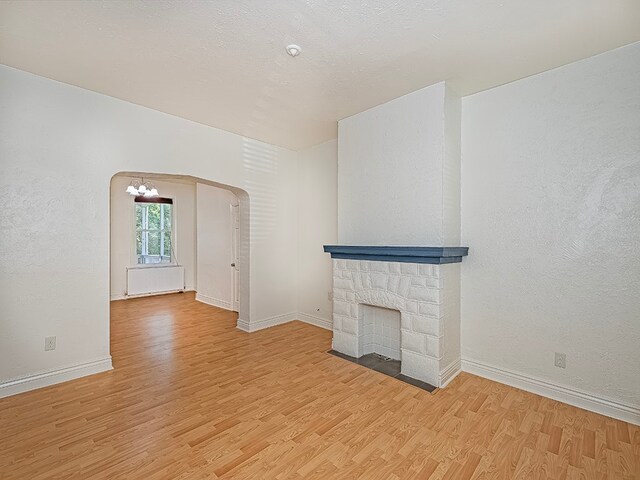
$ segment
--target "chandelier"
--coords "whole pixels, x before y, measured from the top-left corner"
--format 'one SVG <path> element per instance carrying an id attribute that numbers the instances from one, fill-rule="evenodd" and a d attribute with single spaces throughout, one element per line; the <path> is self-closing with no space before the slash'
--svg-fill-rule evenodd
<path id="1" fill-rule="evenodd" d="M 141 178 L 140 181 L 133 179 L 127 188 L 126 192 L 133 196 L 143 196 L 148 198 L 153 197 L 158 197 L 159 195 L 157 190 L 154 185 L 149 182 L 145 182 L 143 178 Z"/>

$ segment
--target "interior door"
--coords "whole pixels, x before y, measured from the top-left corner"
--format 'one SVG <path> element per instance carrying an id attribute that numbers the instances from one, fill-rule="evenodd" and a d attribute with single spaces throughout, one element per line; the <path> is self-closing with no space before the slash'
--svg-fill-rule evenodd
<path id="1" fill-rule="evenodd" d="M 238 283 L 239 275 L 239 205 L 231 205 L 231 223 L 232 227 L 231 229 L 232 237 L 231 241 L 232 247 L 231 270 L 232 277 L 233 299 L 233 303 L 232 310 L 238 312 L 239 310 L 239 287 Z"/>

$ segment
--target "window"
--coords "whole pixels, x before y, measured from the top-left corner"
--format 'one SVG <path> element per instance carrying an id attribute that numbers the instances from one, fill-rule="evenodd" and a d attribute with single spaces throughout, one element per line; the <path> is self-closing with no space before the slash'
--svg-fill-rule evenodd
<path id="1" fill-rule="evenodd" d="M 162 198 L 151 198 L 137 197 L 135 201 L 136 245 L 137 264 L 166 264 L 171 263 L 174 257 L 172 240 L 173 210 L 172 199 Z"/>

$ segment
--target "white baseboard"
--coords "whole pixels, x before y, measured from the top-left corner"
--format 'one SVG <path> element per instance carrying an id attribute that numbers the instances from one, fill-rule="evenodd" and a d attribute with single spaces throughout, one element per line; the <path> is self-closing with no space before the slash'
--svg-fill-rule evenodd
<path id="1" fill-rule="evenodd" d="M 238 329 L 247 333 L 251 333 L 249 322 L 246 321 L 242 319 L 238 318 L 237 323 L 237 329 Z"/>
<path id="2" fill-rule="evenodd" d="M 285 314 L 271 317 L 254 322 L 250 323 L 244 320 L 238 319 L 237 324 L 237 328 L 248 333 L 250 333 L 267 328 L 278 325 L 290 322 L 297 319 L 298 314 L 295 312 Z"/>
<path id="3" fill-rule="evenodd" d="M 611 399 L 604 398 L 585 392 L 551 383 L 547 381 L 531 377 L 526 375 L 467 359 L 462 359 L 462 370 L 492 380 L 552 399 L 557 400 L 587 410 L 634 424 L 640 426 L 640 407 L 621 403 Z"/>
<path id="4" fill-rule="evenodd" d="M 42 373 L 0 383 L 0 398 L 6 397 L 20 393 L 44 387 L 90 375 L 106 371 L 112 370 L 112 361 L 110 356 L 102 359 L 47 372 Z"/>
<path id="5" fill-rule="evenodd" d="M 225 300 L 218 299 L 198 293 L 196 293 L 195 300 L 213 306 L 227 310 L 232 311 L 232 306 L 231 302 L 223 301 Z"/>
<path id="6" fill-rule="evenodd" d="M 298 312 L 297 319 L 303 322 L 322 328 L 329 330 L 333 330 L 333 321 L 325 319 L 311 315 Z"/>
<path id="7" fill-rule="evenodd" d="M 461 371 L 461 359 L 457 359 L 448 366 L 440 373 L 439 380 L 440 384 L 440 388 L 445 388 Z"/>
<path id="8" fill-rule="evenodd" d="M 186 291 L 187 290 L 180 289 L 176 289 L 178 290 L 172 290 L 153 292 L 146 293 L 140 294 L 126 295 L 125 299 L 131 299 L 149 297 L 169 294 L 182 293 Z"/>
<path id="9" fill-rule="evenodd" d="M 111 301 L 115 301 L 146 297 L 178 293 L 183 292 L 183 293 L 195 291 L 193 288 L 188 287 L 183 290 L 174 290 L 159 292 L 155 292 L 143 294 L 134 295 L 118 294 L 113 294 L 109 297 Z"/>
<path id="10" fill-rule="evenodd" d="M 237 324 L 237 328 L 245 332 L 250 333 L 267 328 L 297 320 L 332 331 L 332 322 L 328 320 L 302 313 L 296 312 L 291 312 L 289 313 L 268 318 L 250 323 L 242 319 L 238 319 Z"/>

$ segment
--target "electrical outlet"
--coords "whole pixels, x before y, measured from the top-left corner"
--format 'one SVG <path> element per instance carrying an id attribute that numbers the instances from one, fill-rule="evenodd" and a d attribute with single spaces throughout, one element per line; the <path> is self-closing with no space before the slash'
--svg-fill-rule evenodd
<path id="1" fill-rule="evenodd" d="M 46 337 L 45 340 L 45 346 L 44 350 L 47 351 L 51 351 L 56 349 L 56 338 L 57 337 L 54 336 L 50 337 Z"/>
<path id="2" fill-rule="evenodd" d="M 566 368 L 566 354 L 556 352 L 555 355 L 555 366 L 561 368 Z"/>

